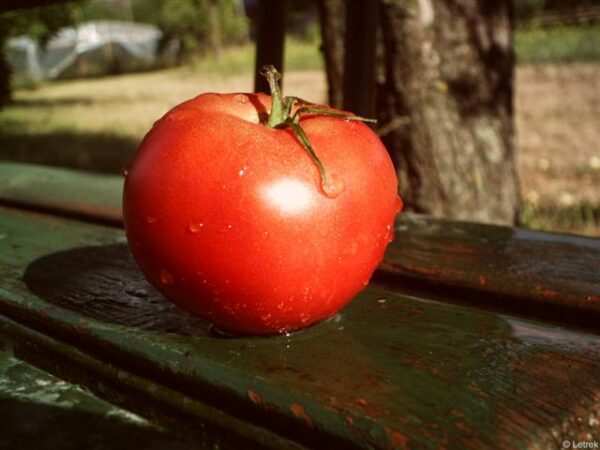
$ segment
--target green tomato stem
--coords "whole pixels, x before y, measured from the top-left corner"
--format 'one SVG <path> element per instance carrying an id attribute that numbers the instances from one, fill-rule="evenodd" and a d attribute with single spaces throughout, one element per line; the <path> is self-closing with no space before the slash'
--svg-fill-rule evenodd
<path id="1" fill-rule="evenodd" d="M 376 120 L 365 118 L 349 113 L 333 111 L 292 96 L 282 97 L 282 95 L 279 83 L 281 75 L 272 64 L 263 67 L 260 73 L 267 79 L 270 88 L 272 100 L 272 106 L 266 125 L 270 128 L 291 128 L 296 138 L 310 157 L 317 167 L 319 172 L 323 189 L 327 186 L 328 180 L 327 173 L 323 165 L 314 150 L 311 143 L 300 124 L 301 113 L 306 113 L 335 117 L 346 120 L 350 120 L 366 122 L 376 122 Z M 292 111 L 297 102 L 302 105 L 292 115 Z"/>
<path id="2" fill-rule="evenodd" d="M 304 148 L 315 164 L 318 168 L 321 179 L 322 186 L 326 186 L 328 181 L 326 170 L 318 157 L 315 152 L 309 140 L 304 131 L 298 123 L 292 122 L 290 125 L 296 137 Z"/>
<path id="3" fill-rule="evenodd" d="M 267 126 L 270 128 L 274 128 L 285 122 L 287 118 L 284 114 L 284 108 L 279 81 L 281 79 L 281 75 L 273 65 L 268 65 L 263 67 L 260 73 L 267 79 L 270 88 L 272 99 L 272 104 L 271 111 L 268 118 Z"/>

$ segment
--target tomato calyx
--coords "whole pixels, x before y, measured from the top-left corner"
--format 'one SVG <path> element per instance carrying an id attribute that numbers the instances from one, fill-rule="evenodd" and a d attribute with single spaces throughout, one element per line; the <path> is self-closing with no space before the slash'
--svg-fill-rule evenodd
<path id="1" fill-rule="evenodd" d="M 304 149 L 317 167 L 320 175 L 323 190 L 327 193 L 327 187 L 329 182 L 325 168 L 315 152 L 313 147 L 308 137 L 300 125 L 300 118 L 303 113 L 340 118 L 346 120 L 376 123 L 375 119 L 366 118 L 349 113 L 327 109 L 317 104 L 306 101 L 297 97 L 291 96 L 282 97 L 281 89 L 279 83 L 281 75 L 273 65 L 265 65 L 260 72 L 267 80 L 270 88 L 272 99 L 272 107 L 266 124 L 269 128 L 280 129 L 290 128 Z M 300 104 L 293 114 L 292 113 L 296 104 Z"/>

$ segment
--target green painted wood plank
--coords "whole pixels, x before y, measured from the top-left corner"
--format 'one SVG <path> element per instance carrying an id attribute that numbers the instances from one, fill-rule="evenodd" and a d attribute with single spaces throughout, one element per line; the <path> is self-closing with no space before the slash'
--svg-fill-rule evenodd
<path id="1" fill-rule="evenodd" d="M 379 268 L 380 280 L 386 280 L 399 288 L 414 285 L 429 292 L 440 292 L 443 298 L 457 297 L 463 302 L 482 307 L 495 307 L 516 313 L 598 329 L 600 321 L 600 239 L 553 233 L 542 233 L 524 229 L 426 218 L 403 214 L 397 224 L 395 241 L 388 248 L 383 262 Z"/>
<path id="2" fill-rule="evenodd" d="M 100 396 L 129 409 L 138 411 L 143 415 L 162 425 L 158 430 L 155 425 L 148 437 L 161 443 L 165 441 L 160 439 L 161 432 L 173 446 L 168 448 L 192 448 L 216 450 L 236 450 L 241 448 L 251 450 L 276 449 L 299 449 L 304 448 L 275 434 L 227 414 L 216 408 L 211 407 L 142 377 L 136 376 L 105 361 L 100 361 L 68 344 L 54 339 L 0 315 L 0 343 L 5 342 L 12 348 L 15 354 L 42 369 L 79 384 L 84 384 Z M 119 448 L 119 437 L 115 436 L 112 444 Z M 8 432 L 11 439 L 20 437 Z M 68 429 L 63 427 L 63 434 L 68 435 Z"/>
<path id="3" fill-rule="evenodd" d="M 66 169 L 54 168 L 31 164 L 0 162 L 0 203 L 33 209 L 118 226 L 122 223 L 121 202 L 123 183 L 122 177 L 113 175 L 97 174 Z"/>
<path id="4" fill-rule="evenodd" d="M 105 401 L 79 386 L 56 377 L 12 356 L 5 351 L 0 351 L 0 424 L 1 448 L 19 449 L 23 448 L 52 449 L 89 448 L 92 442 L 94 449 L 130 449 L 132 440 L 143 449 L 189 449 L 192 445 L 198 447 L 198 443 L 187 441 L 158 428 L 139 416 Z M 0 335 L 0 343 L 4 339 Z"/>
<path id="5" fill-rule="evenodd" d="M 538 318 L 595 328 L 600 317 L 600 240 L 563 234 L 537 232 L 516 228 L 448 221 L 402 214 L 398 218 L 395 240 L 390 247 L 374 281 L 384 281 L 392 288 L 400 292 L 408 292 L 414 287 L 441 300 L 466 303 L 486 308 L 493 308 Z M 25 164 L 0 162 L 0 203 L 21 206 L 120 226 L 122 177 L 88 174 L 77 171 Z"/>
<path id="6" fill-rule="evenodd" d="M 376 288 L 367 288 L 339 317 L 290 336 L 267 338 L 224 338 L 211 333 L 209 325 L 170 305 L 148 285 L 131 259 L 121 230 L 2 208 L 0 222 L 6 237 L 0 241 L 0 311 L 6 316 L 99 361 L 173 392 L 176 399 L 187 397 L 257 427 L 308 446 L 326 445 L 330 448 L 488 448 L 556 447 L 563 439 L 587 440 L 600 437 L 600 335 L 571 331 L 505 315 L 436 302 Z M 188 414 L 184 400 L 172 404 L 183 418 Z"/>

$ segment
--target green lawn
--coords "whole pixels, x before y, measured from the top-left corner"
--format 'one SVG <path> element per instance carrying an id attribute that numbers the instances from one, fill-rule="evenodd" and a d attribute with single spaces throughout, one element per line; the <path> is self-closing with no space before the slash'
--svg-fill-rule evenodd
<path id="1" fill-rule="evenodd" d="M 600 24 L 572 26 L 557 26 L 540 28 L 532 27 L 519 27 L 515 34 L 515 48 L 518 64 L 590 62 L 600 62 Z"/>
<path id="2" fill-rule="evenodd" d="M 254 69 L 255 53 L 255 47 L 251 43 L 247 45 L 225 49 L 222 53 L 220 59 L 215 61 L 211 58 L 197 58 L 191 61 L 190 68 L 199 72 L 211 74 L 230 75 L 246 72 Z M 288 71 L 323 69 L 324 65 L 322 56 L 319 50 L 319 44 L 316 42 L 307 42 L 292 38 L 287 38 L 285 43 L 284 60 L 284 68 Z"/>

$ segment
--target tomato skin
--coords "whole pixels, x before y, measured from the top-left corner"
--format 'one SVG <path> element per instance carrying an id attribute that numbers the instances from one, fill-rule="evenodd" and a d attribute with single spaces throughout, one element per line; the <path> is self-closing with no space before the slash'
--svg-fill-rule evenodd
<path id="1" fill-rule="evenodd" d="M 332 316 L 365 287 L 392 237 L 394 219 L 401 206 L 394 167 L 384 147 L 373 131 L 360 122 L 313 115 L 303 117 L 300 122 L 332 181 L 328 196 L 324 193 L 317 167 L 289 129 L 270 129 L 258 121 L 270 110 L 271 97 L 263 94 L 203 94 L 176 107 L 159 120 L 145 137 L 128 169 L 123 200 L 125 229 L 134 258 L 150 282 L 166 297 L 179 306 L 211 321 L 224 330 L 245 334 L 271 334 L 295 330 Z"/>

